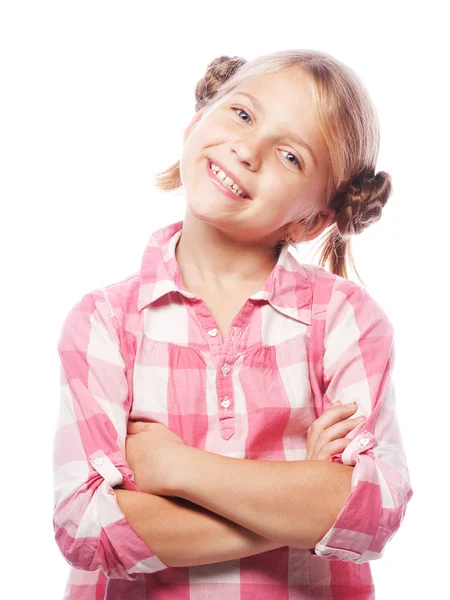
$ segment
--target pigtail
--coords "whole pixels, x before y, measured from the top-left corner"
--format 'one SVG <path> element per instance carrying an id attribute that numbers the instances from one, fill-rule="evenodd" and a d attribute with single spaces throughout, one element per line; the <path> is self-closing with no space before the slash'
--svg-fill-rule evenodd
<path id="1" fill-rule="evenodd" d="M 361 175 L 355 178 L 335 194 L 334 199 L 329 206 L 336 211 L 335 220 L 329 231 L 327 231 L 318 249 L 321 253 L 319 261 L 319 265 L 344 278 L 348 279 L 347 261 L 361 283 L 365 286 L 356 269 L 351 248 L 352 236 L 358 235 L 372 224 L 378 221 L 381 217 L 383 208 L 392 192 L 392 178 L 386 171 L 381 171 L 375 176 L 367 176 Z"/>
<path id="2" fill-rule="evenodd" d="M 208 66 L 205 75 L 197 84 L 195 90 L 195 110 L 196 112 L 208 104 L 216 94 L 218 90 L 222 87 L 224 83 L 230 79 L 242 65 L 246 63 L 245 59 L 236 56 L 232 57 L 222 56 L 213 60 Z"/>

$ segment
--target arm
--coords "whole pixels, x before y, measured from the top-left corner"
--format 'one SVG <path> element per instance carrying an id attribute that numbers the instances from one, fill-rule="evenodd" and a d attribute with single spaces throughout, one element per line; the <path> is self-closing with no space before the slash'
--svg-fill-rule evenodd
<path id="1" fill-rule="evenodd" d="M 394 361 L 394 329 L 385 312 L 364 288 L 349 280 L 335 279 L 325 321 L 323 364 L 323 383 L 325 391 L 323 402 L 326 406 L 339 400 L 343 403 L 357 402 L 359 410 L 352 417 L 366 416 L 365 422 L 346 435 L 352 441 L 342 452 L 334 454 L 331 459 L 334 463 L 354 466 L 351 494 L 332 526 L 310 552 L 334 561 L 341 560 L 361 563 L 382 558 L 386 544 L 398 530 L 404 517 L 407 505 L 413 494 L 400 429 L 395 410 L 396 399 L 392 376 Z"/>
<path id="2" fill-rule="evenodd" d="M 72 567 L 87 571 L 102 569 L 107 577 L 135 580 L 143 573 L 153 573 L 168 567 L 138 534 L 129 523 L 117 502 L 113 487 L 120 484 L 124 489 L 140 492 L 140 488 L 133 482 L 133 474 L 125 458 L 126 425 L 131 402 L 126 374 L 131 368 L 127 353 L 121 354 L 119 336 L 114 324 L 112 308 L 103 290 L 97 290 L 84 296 L 70 311 L 63 324 L 58 345 L 58 350 L 61 362 L 61 388 L 59 418 L 54 438 L 53 453 L 54 512 L 53 521 L 56 542 L 63 556 Z M 159 548 L 159 537 L 155 533 L 154 540 Z"/>
<path id="3" fill-rule="evenodd" d="M 308 548 L 310 553 L 333 560 L 341 560 L 362 563 L 382 557 L 385 546 L 399 528 L 404 516 L 407 504 L 413 494 L 399 427 L 395 412 L 395 395 L 391 375 L 394 360 L 393 329 L 383 310 L 360 286 L 348 280 L 338 280 L 327 311 L 323 361 L 324 405 L 340 400 L 344 404 L 355 400 L 368 420 L 347 434 L 351 441 L 344 451 L 333 455 L 330 461 L 293 461 L 289 462 L 251 461 L 220 456 L 194 448 L 188 448 L 171 484 L 174 495 L 183 497 L 282 544 Z M 320 382 L 316 382 L 316 389 L 321 389 Z M 314 378 L 318 374 L 311 368 Z"/>
<path id="4" fill-rule="evenodd" d="M 180 498 L 171 498 L 115 488 L 114 491 L 121 509 L 132 526 L 146 543 L 155 550 L 164 563 L 172 567 L 185 567 L 210 564 L 250 556 L 281 547 L 279 543 L 268 540 L 214 513 Z"/>
<path id="5" fill-rule="evenodd" d="M 266 538 L 275 540 L 281 547 L 286 545 L 304 549 L 312 548 L 332 525 L 350 494 L 353 467 L 322 461 L 293 461 L 289 462 L 241 459 L 227 457 L 188 446 L 180 448 L 179 468 L 175 477 L 171 494 L 184 498 L 218 514 Z"/>

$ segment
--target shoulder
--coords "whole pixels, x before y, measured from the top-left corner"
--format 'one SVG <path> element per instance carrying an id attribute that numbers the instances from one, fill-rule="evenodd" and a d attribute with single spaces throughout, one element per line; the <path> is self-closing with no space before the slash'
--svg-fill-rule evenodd
<path id="1" fill-rule="evenodd" d="M 105 322 L 110 321 L 114 323 L 116 327 L 124 322 L 128 316 L 138 314 L 137 308 L 140 285 L 140 274 L 138 272 L 119 281 L 106 285 L 102 287 L 94 288 L 86 292 L 72 305 L 65 319 L 72 322 L 77 318 L 85 318 L 95 314 Z"/>
<path id="2" fill-rule="evenodd" d="M 327 313 L 329 320 L 337 315 L 352 314 L 361 321 L 381 321 L 389 328 L 394 327 L 385 309 L 375 297 L 364 287 L 356 282 L 332 273 L 323 267 L 311 264 L 301 264 L 302 269 L 311 282 L 313 293 L 313 313 Z"/>
<path id="3" fill-rule="evenodd" d="M 138 300 L 141 280 L 139 271 L 117 282 L 107 285 L 102 289 L 108 301 L 111 308 L 113 318 L 122 321 L 129 315 L 136 315 L 138 312 Z"/>

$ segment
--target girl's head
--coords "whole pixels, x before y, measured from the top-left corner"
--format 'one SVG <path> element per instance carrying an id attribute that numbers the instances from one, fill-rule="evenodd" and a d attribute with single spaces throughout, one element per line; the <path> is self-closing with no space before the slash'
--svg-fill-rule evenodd
<path id="1" fill-rule="evenodd" d="M 350 247 L 350 235 L 359 233 L 369 225 L 378 220 L 391 192 L 391 177 L 385 172 L 374 173 L 379 149 L 379 125 L 377 115 L 365 88 L 353 71 L 329 55 L 318 51 L 296 50 L 278 52 L 258 57 L 249 63 L 238 57 L 220 57 L 209 65 L 205 76 L 196 86 L 196 113 L 185 131 L 182 158 L 158 176 L 154 184 L 163 191 L 184 187 L 189 211 L 199 219 L 211 223 L 240 244 L 259 245 L 279 251 L 284 242 L 294 244 L 316 238 L 329 226 L 321 247 L 320 264 L 340 276 L 347 277 L 347 258 L 355 270 Z M 238 201 L 230 200 L 217 189 L 206 170 L 210 161 L 221 164 L 240 181 L 251 197 Z"/>

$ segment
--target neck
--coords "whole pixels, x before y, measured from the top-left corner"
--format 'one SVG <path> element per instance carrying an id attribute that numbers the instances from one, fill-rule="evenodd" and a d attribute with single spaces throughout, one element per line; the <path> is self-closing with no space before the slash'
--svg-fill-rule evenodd
<path id="1" fill-rule="evenodd" d="M 244 244 L 239 244 L 215 226 L 200 220 L 187 211 L 183 223 L 182 234 L 176 246 L 175 254 L 185 288 L 190 291 L 194 288 L 214 289 L 218 291 L 234 289 L 256 285 L 257 289 L 262 284 L 273 269 L 279 256 L 279 248 L 260 245 Z"/>

